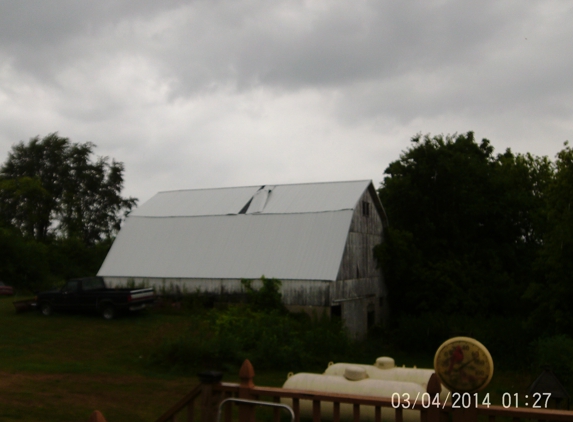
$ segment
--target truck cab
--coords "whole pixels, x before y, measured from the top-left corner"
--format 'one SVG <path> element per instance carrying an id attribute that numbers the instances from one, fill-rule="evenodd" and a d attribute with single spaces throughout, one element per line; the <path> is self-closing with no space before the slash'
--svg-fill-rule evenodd
<path id="1" fill-rule="evenodd" d="M 61 289 L 57 290 L 39 293 L 37 297 L 38 308 L 46 316 L 51 315 L 55 310 L 72 311 L 99 311 L 105 319 L 114 319 L 119 313 L 144 309 L 155 302 L 156 297 L 153 289 L 148 288 L 142 289 L 108 289 L 102 277 L 87 277 L 69 280 Z"/>

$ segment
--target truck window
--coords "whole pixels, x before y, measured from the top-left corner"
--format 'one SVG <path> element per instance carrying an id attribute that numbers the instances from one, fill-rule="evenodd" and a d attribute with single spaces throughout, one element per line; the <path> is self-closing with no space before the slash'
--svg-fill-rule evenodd
<path id="1" fill-rule="evenodd" d="M 68 281 L 64 287 L 63 287 L 62 291 L 65 292 L 70 293 L 79 291 L 78 290 L 78 282 L 76 281 Z"/>
<path id="2" fill-rule="evenodd" d="M 98 278 L 89 278 L 91 279 L 87 279 L 83 280 L 83 289 L 84 291 L 93 290 L 104 289 L 105 285 L 102 279 Z"/>

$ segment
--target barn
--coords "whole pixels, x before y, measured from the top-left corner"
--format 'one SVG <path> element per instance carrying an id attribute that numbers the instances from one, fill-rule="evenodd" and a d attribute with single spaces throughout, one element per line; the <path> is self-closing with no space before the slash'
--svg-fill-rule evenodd
<path id="1" fill-rule="evenodd" d="M 386 311 L 386 291 L 381 273 L 373 257 L 373 247 L 381 242 L 387 219 L 371 180 L 184 190 L 160 192 L 130 214 L 114 242 L 99 272 L 109 286 L 127 285 L 131 281 L 161 290 L 178 289 L 184 292 L 199 292 L 227 297 L 242 293 L 241 279 L 275 278 L 282 281 L 281 290 L 284 303 L 290 310 L 321 313 L 342 318 L 350 333 L 357 338 L 363 337 L 370 325 L 383 321 Z"/>

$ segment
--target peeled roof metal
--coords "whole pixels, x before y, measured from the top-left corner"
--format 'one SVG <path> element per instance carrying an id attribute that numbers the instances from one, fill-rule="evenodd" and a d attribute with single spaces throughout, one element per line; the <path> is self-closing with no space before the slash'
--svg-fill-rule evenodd
<path id="1" fill-rule="evenodd" d="M 159 218 L 133 217 L 128 218 L 112 247 L 98 274 L 99 276 L 170 278 L 258 278 L 263 275 L 280 279 L 323 280 L 336 280 L 353 211 L 345 210 L 335 212 L 277 215 L 245 215 Z"/>
<path id="2" fill-rule="evenodd" d="M 164 217 L 175 216 L 190 216 L 225 215 L 238 214 L 253 198 L 253 203 L 248 207 L 251 208 L 257 201 L 257 193 L 261 190 L 268 191 L 264 206 L 256 210 L 251 209 L 250 213 L 256 212 L 266 214 L 299 213 L 333 211 L 354 208 L 359 198 L 371 182 L 367 180 L 357 181 L 334 182 L 245 187 L 187 190 L 160 192 L 131 213 L 132 216 Z"/>

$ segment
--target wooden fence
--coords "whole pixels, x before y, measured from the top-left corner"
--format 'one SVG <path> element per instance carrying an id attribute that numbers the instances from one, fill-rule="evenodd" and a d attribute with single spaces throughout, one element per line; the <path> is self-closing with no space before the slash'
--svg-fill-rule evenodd
<path id="1" fill-rule="evenodd" d="M 235 398 L 279 403 L 283 399 L 288 399 L 294 412 L 295 422 L 300 422 L 301 403 L 306 401 L 312 403 L 312 422 L 328 419 L 337 422 L 341 420 L 341 406 L 351 406 L 352 420 L 356 422 L 368 411 L 375 422 L 387 421 L 389 413 L 395 422 L 403 422 L 405 413 L 414 410 L 418 411 L 421 422 L 472 422 L 480 420 L 494 421 L 502 419 L 514 422 L 527 420 L 548 421 L 566 421 L 573 422 L 573 411 L 521 408 L 507 408 L 500 406 L 477 405 L 472 403 L 465 408 L 463 404 L 457 407 L 451 403 L 436 402 L 398 403 L 390 398 L 383 398 L 325 393 L 256 386 L 253 381 L 255 373 L 251 363 L 246 359 L 239 372 L 240 383 L 227 383 L 216 380 L 205 380 L 162 415 L 156 422 L 212 422 L 216 421 L 219 404 L 227 398 Z M 243 402 L 233 404 L 238 407 L 235 413 L 228 402 L 223 410 L 222 420 L 230 422 L 234 419 L 240 422 L 255 422 L 255 405 Z M 441 390 L 441 386 L 434 373 L 428 384 L 427 393 L 435 399 Z M 273 421 L 280 422 L 280 409 L 276 408 L 272 416 Z"/>

